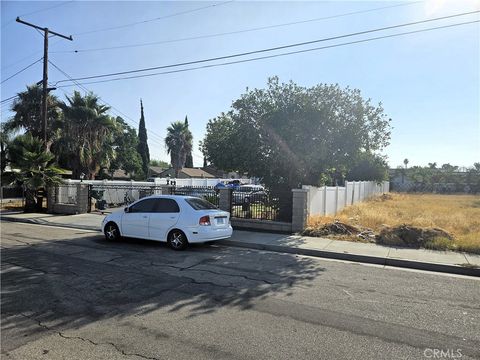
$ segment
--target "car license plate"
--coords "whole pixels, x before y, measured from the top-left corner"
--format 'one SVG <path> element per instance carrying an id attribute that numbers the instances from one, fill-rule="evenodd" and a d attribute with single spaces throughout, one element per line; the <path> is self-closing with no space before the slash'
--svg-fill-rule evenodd
<path id="1" fill-rule="evenodd" d="M 217 218 L 217 223 L 218 225 L 222 225 L 225 224 L 226 220 L 226 218 L 222 217 L 221 218 Z"/>

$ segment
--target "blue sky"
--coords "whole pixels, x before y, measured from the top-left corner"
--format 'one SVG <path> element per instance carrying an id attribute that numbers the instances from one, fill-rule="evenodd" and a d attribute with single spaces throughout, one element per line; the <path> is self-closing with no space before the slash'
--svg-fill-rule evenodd
<path id="1" fill-rule="evenodd" d="M 84 85 L 114 107 L 111 115 L 120 115 L 136 128 L 140 115 L 140 97 L 143 100 L 151 157 L 169 161 L 163 142 L 168 125 L 173 121 L 188 118 L 194 137 L 194 165 L 201 166 L 202 156 L 197 143 L 203 138 L 207 121 L 230 108 L 232 102 L 249 88 L 264 88 L 269 77 L 276 75 L 284 82 L 291 80 L 302 86 L 312 86 L 321 83 L 334 83 L 360 89 L 365 98 L 371 98 L 374 103 L 381 102 L 394 127 L 390 146 L 385 151 L 391 166 L 396 168 L 407 157 L 412 165 L 425 165 L 432 162 L 469 166 L 480 160 L 480 26 L 476 23 L 462 26 L 259 61 L 143 78 Z M 165 65 L 279 46 L 480 9 L 480 1 L 424 1 L 420 2 L 362 1 L 267 1 L 219 1 L 215 2 L 183 1 L 172 2 L 154 1 L 148 2 L 88 1 L 47 2 L 1 1 L 1 81 L 42 57 L 43 37 L 33 29 L 15 22 L 16 15 L 25 20 L 74 37 L 73 42 L 55 37 L 50 38 L 50 60 L 73 78 L 134 69 Z M 42 78 L 42 64 L 39 62 L 1 85 L 1 100 L 14 95 Z M 352 40 L 480 19 L 477 14 L 324 43 L 328 45 Z M 293 25 L 198 39 L 178 41 L 174 40 L 309 20 L 384 7 L 390 8 Z M 170 40 L 163 44 L 107 50 L 77 52 L 72 51 Z M 50 65 L 49 82 L 54 83 L 66 77 Z M 54 91 L 62 99 L 77 87 L 68 87 Z M 2 105 L 2 122 L 10 116 L 7 103 Z M 97 30 L 140 22 L 144 23 L 106 31 Z"/>

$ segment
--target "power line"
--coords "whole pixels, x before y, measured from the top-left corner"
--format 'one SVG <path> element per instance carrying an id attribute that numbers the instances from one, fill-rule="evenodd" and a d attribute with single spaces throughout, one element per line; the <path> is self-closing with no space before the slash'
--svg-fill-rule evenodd
<path id="1" fill-rule="evenodd" d="M 365 13 L 398 7 L 414 5 L 422 2 L 420 0 L 415 2 L 411 2 L 388 6 L 340 14 L 329 16 L 310 19 L 293 22 L 277 24 L 268 26 L 256 27 L 235 31 L 211 34 L 182 38 L 167 40 L 143 43 L 131 44 L 107 47 L 85 49 L 57 51 L 51 53 L 78 53 L 109 50 L 128 48 L 148 46 L 162 44 L 201 39 L 210 38 L 257 31 L 281 27 L 302 24 L 306 23 L 332 19 L 348 16 Z"/>
<path id="2" fill-rule="evenodd" d="M 140 78 L 161 75 L 185 72 L 191 71 L 199 69 L 210 68 L 248 62 L 273 58 L 308 52 L 321 50 L 366 42 L 388 38 L 396 37 L 411 34 L 436 30 L 439 29 L 454 27 L 468 24 L 479 23 L 480 20 L 473 21 L 448 25 L 425 29 L 401 33 L 378 37 L 343 43 L 308 49 L 295 51 L 279 54 L 265 56 L 217 64 L 212 64 L 196 67 L 184 69 L 174 70 L 156 73 L 110 79 L 87 82 L 82 84 L 92 84 L 123 80 Z M 68 87 L 73 85 L 62 85 L 61 87 Z"/>
<path id="3" fill-rule="evenodd" d="M 116 110 L 116 112 L 128 119 L 137 125 L 139 125 L 138 121 L 134 120 L 106 101 L 99 96 L 98 95 L 99 100 L 100 100 L 106 105 L 110 107 L 111 109 Z M 150 132 L 149 133 L 156 136 L 160 139 L 161 143 L 160 143 L 158 139 L 152 138 L 151 137 L 152 141 L 159 143 L 163 146 L 163 137 L 157 134 L 149 129 L 146 129 Z M 56 69 L 64 75 L 70 78 L 71 80 L 71 76 L 61 69 L 56 65 L 53 62 L 49 61 L 50 64 Z M 92 91 L 83 86 L 83 85 L 72 79 L 76 85 L 88 93 L 88 92 L 92 92 Z M 61 88 L 59 89 L 63 91 Z"/>
<path id="4" fill-rule="evenodd" d="M 337 44 L 314 48 L 289 52 L 285 53 L 265 56 L 217 64 L 204 65 L 202 66 L 184 69 L 174 70 L 149 74 L 140 75 L 110 79 L 87 82 L 82 84 L 92 84 L 139 78 L 161 75 L 185 72 L 201 69 L 210 68 L 248 62 L 273 58 L 314 51 L 361 43 L 388 38 L 396 37 L 410 34 L 423 32 L 452 27 L 476 23 L 480 22 L 480 20 L 473 21 L 448 25 L 425 29 L 401 33 L 384 36 Z M 68 87 L 73 85 L 64 85 L 58 87 Z"/>
<path id="5" fill-rule="evenodd" d="M 355 41 L 308 49 L 289 52 L 284 53 L 253 58 L 219 64 L 214 64 L 191 68 L 158 73 L 109 79 L 85 83 L 89 84 L 132 78 L 146 77 L 156 75 L 188 71 L 197 69 L 220 66 L 265 59 L 294 54 L 325 49 L 330 48 L 371 41 L 388 38 L 429 31 L 445 28 L 464 25 L 474 23 L 479 21 L 471 21 L 469 22 L 459 23 L 423 29 L 407 32 L 388 35 Z M 176 67 L 213 61 L 218 60 L 231 58 L 259 53 L 298 46 L 298 44 L 293 44 L 274 48 L 260 50 L 237 54 L 181 63 L 141 69 L 127 71 L 107 74 L 76 78 L 72 80 L 77 81 L 128 74 L 148 71 Z M 343 35 L 324 39 L 301 43 L 302 44 L 314 43 L 357 35 L 363 33 L 369 33 L 381 30 L 375 29 L 359 33 Z M 66 79 L 56 82 L 56 85 L 70 80 Z M 389 27 L 389 29 L 395 27 L 406 26 L 405 24 Z"/>
<path id="6" fill-rule="evenodd" d="M 15 98 L 19 96 L 17 95 L 13 95 L 15 96 L 12 96 L 8 98 L 1 100 L 0 104 L 1 103 L 7 102 L 7 101 Z"/>
<path id="7" fill-rule="evenodd" d="M 131 23 L 122 25 L 104 28 L 89 31 L 73 34 L 78 36 L 95 33 L 119 29 L 137 25 L 140 24 L 156 21 L 177 16 L 202 10 L 213 7 L 224 5 L 232 2 L 235 0 L 230 0 L 224 2 L 193 9 L 181 12 L 176 13 L 155 18 L 136 22 Z"/>
<path id="8" fill-rule="evenodd" d="M 62 6 L 75 1 L 72 0 L 70 1 L 68 1 L 58 4 L 45 8 L 30 12 L 19 15 L 21 17 L 22 17 L 34 14 L 45 11 Z M 11 20 L 2 26 L 2 29 L 6 27 L 10 24 L 14 22 L 15 20 L 11 19 L 13 20 Z"/>
<path id="9" fill-rule="evenodd" d="M 63 3 L 53 5 L 49 7 L 41 9 L 27 13 L 26 13 L 19 15 L 20 17 L 25 16 L 26 16 L 49 10 L 74 2 L 74 0 L 70 0 L 72 1 L 61 2 Z"/>
<path id="10" fill-rule="evenodd" d="M 42 60 L 44 58 L 41 58 L 37 60 L 29 65 L 18 71 L 14 74 L 7 78 L 1 81 L 0 84 L 2 84 L 12 78 L 24 71 L 31 67 Z"/>

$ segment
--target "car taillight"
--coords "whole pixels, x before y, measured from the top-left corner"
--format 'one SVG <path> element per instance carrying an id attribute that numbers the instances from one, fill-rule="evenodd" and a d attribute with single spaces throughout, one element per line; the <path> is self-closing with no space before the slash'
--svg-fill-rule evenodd
<path id="1" fill-rule="evenodd" d="M 206 226 L 207 226 L 211 225 L 210 221 L 210 217 L 208 216 L 205 216 L 201 217 L 199 221 L 199 225 Z"/>

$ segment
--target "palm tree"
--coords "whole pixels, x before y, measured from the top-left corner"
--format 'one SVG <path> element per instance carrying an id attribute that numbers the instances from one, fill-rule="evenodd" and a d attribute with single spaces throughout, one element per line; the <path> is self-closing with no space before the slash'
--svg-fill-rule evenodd
<path id="1" fill-rule="evenodd" d="M 64 171 L 55 166 L 53 154 L 44 150 L 43 141 L 28 133 L 20 135 L 13 139 L 9 146 L 8 154 L 11 166 L 20 172 L 14 172 L 14 177 L 16 182 L 23 185 L 25 190 L 25 212 L 29 212 L 41 210 L 42 204 L 39 200 L 44 200 L 38 196 L 38 189 L 45 188 L 62 183 L 60 175 Z"/>
<path id="2" fill-rule="evenodd" d="M 41 114 L 42 94 L 42 88 L 37 85 L 28 86 L 26 91 L 18 93 L 16 100 L 15 99 L 10 110 L 16 114 L 5 123 L 5 130 L 9 132 L 14 132 L 23 130 L 35 137 L 43 139 L 43 122 Z M 48 108 L 47 117 L 47 135 L 50 137 L 47 142 L 47 148 L 50 148 L 51 144 L 57 137 L 59 128 L 61 124 L 60 102 L 55 96 L 49 94 L 47 98 L 47 104 Z"/>
<path id="3" fill-rule="evenodd" d="M 167 135 L 165 139 L 165 144 L 167 149 L 167 153 L 171 155 L 171 164 L 175 171 L 175 176 L 178 177 L 179 171 L 184 167 L 187 155 L 189 153 L 192 151 L 192 144 L 193 138 L 192 134 L 188 128 L 188 124 L 180 121 L 176 121 L 171 124 L 167 129 Z"/>
<path id="4" fill-rule="evenodd" d="M 107 114 L 109 107 L 99 103 L 99 98 L 92 93 L 82 96 L 79 92 L 75 91 L 72 97 L 67 97 L 67 104 L 63 104 L 62 107 L 64 118 L 64 138 L 61 148 L 69 154 L 69 165 L 72 170 L 74 178 L 78 178 L 83 171 L 88 179 L 93 179 L 102 167 L 108 168 L 110 162 L 114 156 L 114 150 L 112 146 L 113 139 L 113 135 L 116 130 L 116 124 L 114 119 Z"/>

